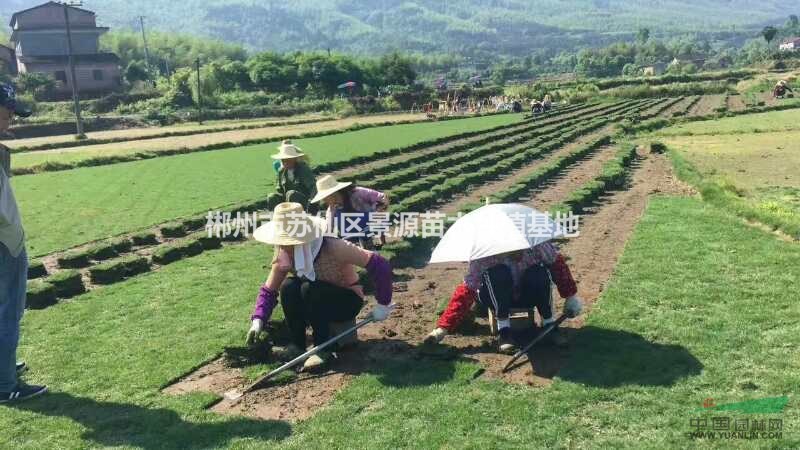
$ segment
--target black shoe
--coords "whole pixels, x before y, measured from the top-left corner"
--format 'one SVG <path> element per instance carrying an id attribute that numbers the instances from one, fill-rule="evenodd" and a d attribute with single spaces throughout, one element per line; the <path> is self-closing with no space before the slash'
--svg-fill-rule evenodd
<path id="1" fill-rule="evenodd" d="M 0 404 L 21 402 L 43 394 L 47 392 L 47 386 L 25 385 L 19 385 L 11 392 L 0 392 Z"/>
<path id="2" fill-rule="evenodd" d="M 513 340 L 510 326 L 499 330 L 498 349 L 500 353 L 509 354 L 513 354 L 517 351 L 517 347 Z"/>
<path id="3" fill-rule="evenodd" d="M 16 365 L 16 372 L 17 376 L 21 376 L 23 374 L 28 371 L 28 366 L 23 362 L 17 362 Z"/>

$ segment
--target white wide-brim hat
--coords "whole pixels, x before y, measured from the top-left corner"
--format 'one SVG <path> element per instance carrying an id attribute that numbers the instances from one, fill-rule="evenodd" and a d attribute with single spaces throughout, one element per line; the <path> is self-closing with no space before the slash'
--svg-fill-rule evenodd
<path id="1" fill-rule="evenodd" d="M 299 158 L 305 156 L 301 149 L 293 144 L 291 140 L 284 140 L 278 148 L 279 152 L 277 154 L 271 155 L 272 159 L 280 160 L 289 159 Z"/>
<path id="2" fill-rule="evenodd" d="M 332 175 L 326 175 L 319 178 L 316 182 L 317 194 L 311 201 L 311 203 L 316 203 L 339 191 L 352 185 L 352 182 L 338 182 Z"/>
<path id="3" fill-rule="evenodd" d="M 256 229 L 253 236 L 257 241 L 274 245 L 302 245 L 310 242 L 317 238 L 324 236 L 327 224 L 324 219 L 307 214 L 301 204 L 285 202 L 277 205 L 273 214 L 272 220 Z"/>

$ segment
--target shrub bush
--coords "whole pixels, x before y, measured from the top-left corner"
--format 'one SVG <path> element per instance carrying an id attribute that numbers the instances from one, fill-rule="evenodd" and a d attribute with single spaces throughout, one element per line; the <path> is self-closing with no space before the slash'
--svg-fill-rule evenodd
<path id="1" fill-rule="evenodd" d="M 45 280 L 54 286 L 57 297 L 62 298 L 69 298 L 82 293 L 85 291 L 80 272 L 76 270 L 64 270 L 55 273 L 46 278 Z"/>
<path id="2" fill-rule="evenodd" d="M 33 309 L 41 309 L 54 304 L 57 302 L 56 291 L 55 287 L 50 283 L 40 280 L 33 280 L 27 284 L 26 301 L 26 307 Z"/>
<path id="3" fill-rule="evenodd" d="M 100 284 L 111 284 L 132 276 L 149 271 L 151 266 L 146 257 L 137 256 L 129 256 L 94 266 L 89 269 L 90 277 L 93 283 Z"/>

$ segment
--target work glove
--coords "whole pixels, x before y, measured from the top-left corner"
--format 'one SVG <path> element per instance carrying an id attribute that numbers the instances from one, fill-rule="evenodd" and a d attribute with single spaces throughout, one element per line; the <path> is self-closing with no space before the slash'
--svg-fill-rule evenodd
<path id="1" fill-rule="evenodd" d="M 245 346 L 251 347 L 255 345 L 257 341 L 259 335 L 263 329 L 263 321 L 257 318 L 252 320 L 252 324 L 250 330 L 247 332 Z"/>
<path id="2" fill-rule="evenodd" d="M 438 327 L 428 334 L 424 340 L 424 343 L 429 344 L 438 344 L 444 339 L 447 334 L 447 330 L 440 327 Z"/>
<path id="3" fill-rule="evenodd" d="M 371 313 L 372 317 L 374 321 L 379 322 L 386 320 L 396 305 L 392 304 L 388 305 L 377 304 L 373 309 Z"/>
<path id="4" fill-rule="evenodd" d="M 570 319 L 577 317 L 581 313 L 582 309 L 582 301 L 577 295 L 573 295 L 566 300 L 564 308 L 564 312 Z"/>

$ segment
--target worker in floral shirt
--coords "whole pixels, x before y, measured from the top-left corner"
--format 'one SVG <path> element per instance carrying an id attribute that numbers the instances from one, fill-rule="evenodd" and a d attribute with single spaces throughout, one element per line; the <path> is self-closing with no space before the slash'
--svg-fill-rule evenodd
<path id="1" fill-rule="evenodd" d="M 370 214 L 379 211 L 387 211 L 389 204 L 389 200 L 387 194 L 372 189 L 356 186 L 351 182 L 338 182 L 333 176 L 328 175 L 318 178 L 316 184 L 317 195 L 312 199 L 312 203 L 323 202 L 327 207 L 327 217 L 330 230 L 336 231 L 346 240 L 359 244 L 365 248 L 371 248 L 369 224 Z M 353 237 L 348 235 L 351 222 L 354 222 Z M 385 243 L 385 235 L 380 234 L 381 244 Z"/>
<path id="2" fill-rule="evenodd" d="M 511 335 L 510 320 L 510 309 L 518 307 L 536 307 L 545 326 L 555 321 L 550 285 L 555 284 L 561 296 L 566 299 L 564 311 L 569 317 L 576 317 L 581 312 L 582 302 L 577 295 L 577 288 L 571 273 L 562 256 L 554 244 L 547 242 L 526 250 L 502 254 L 471 261 L 463 283 L 457 287 L 446 309 L 439 319 L 437 326 L 428 336 L 425 341 L 429 343 L 440 343 L 447 334 L 453 332 L 467 314 L 474 301 L 478 301 L 496 314 L 499 333 L 498 348 L 500 352 L 511 354 L 518 350 Z M 565 338 L 555 328 L 548 336 L 551 342 L 557 345 L 567 344 Z"/>

